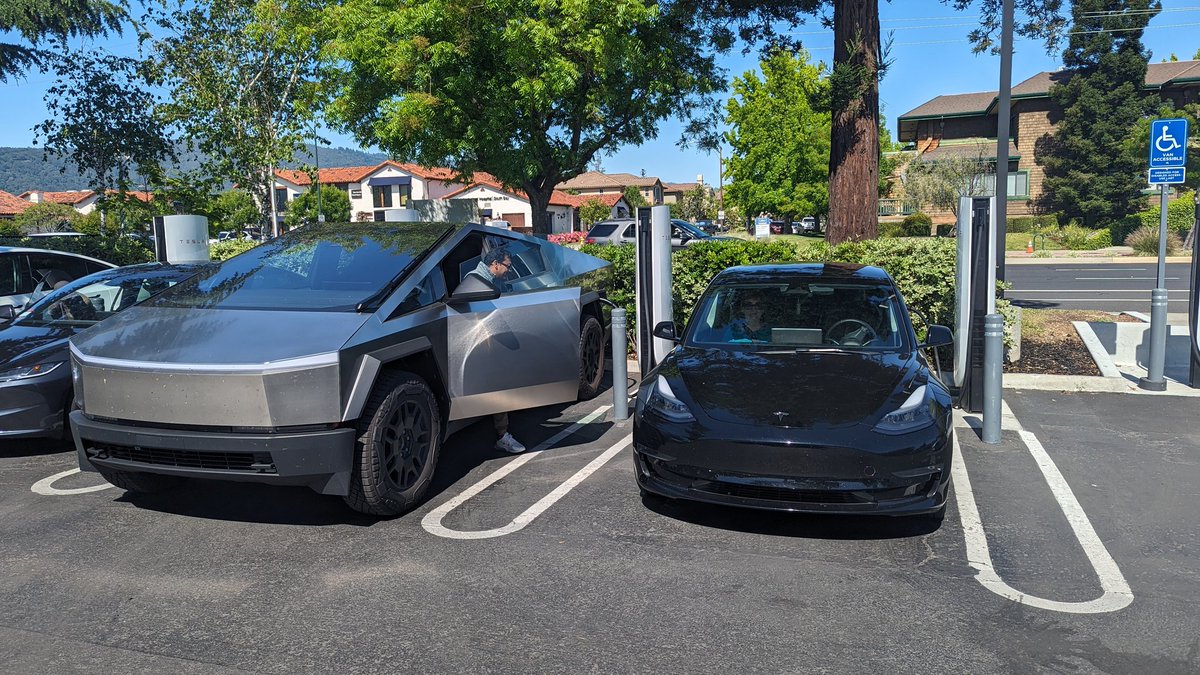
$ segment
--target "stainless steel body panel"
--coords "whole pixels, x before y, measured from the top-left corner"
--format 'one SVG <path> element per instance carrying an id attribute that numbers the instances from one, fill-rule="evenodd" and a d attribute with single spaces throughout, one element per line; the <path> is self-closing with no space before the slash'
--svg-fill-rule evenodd
<path id="1" fill-rule="evenodd" d="M 579 354 L 580 288 L 560 288 L 502 296 L 494 301 L 484 301 L 448 308 L 447 322 L 448 342 L 447 384 L 451 398 L 450 420 L 574 400 L 578 393 Z"/>

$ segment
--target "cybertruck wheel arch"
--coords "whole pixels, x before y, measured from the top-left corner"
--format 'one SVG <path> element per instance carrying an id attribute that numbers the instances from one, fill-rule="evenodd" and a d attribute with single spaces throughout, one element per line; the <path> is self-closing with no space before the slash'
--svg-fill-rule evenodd
<path id="1" fill-rule="evenodd" d="M 426 337 L 422 336 L 366 353 L 359 358 L 352 385 L 342 415 L 342 422 L 357 419 L 361 414 L 381 373 L 388 365 L 423 352 L 433 352 L 432 342 Z M 429 382 L 431 388 L 437 387 L 438 383 Z"/>

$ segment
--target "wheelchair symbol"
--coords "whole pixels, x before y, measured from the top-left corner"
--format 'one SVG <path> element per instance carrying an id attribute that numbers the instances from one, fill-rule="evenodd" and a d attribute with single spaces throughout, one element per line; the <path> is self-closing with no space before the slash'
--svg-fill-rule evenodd
<path id="1" fill-rule="evenodd" d="M 1155 139 L 1155 147 L 1157 151 L 1165 153 L 1180 148 L 1181 144 L 1172 136 L 1168 132 L 1168 126 L 1161 126 L 1161 133 L 1159 137 Z"/>

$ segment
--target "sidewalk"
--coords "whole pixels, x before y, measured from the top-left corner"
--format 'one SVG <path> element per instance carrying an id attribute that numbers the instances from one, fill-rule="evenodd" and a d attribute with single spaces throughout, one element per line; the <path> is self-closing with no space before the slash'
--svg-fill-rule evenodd
<path id="1" fill-rule="evenodd" d="M 1061 264 L 1075 260 L 1088 263 L 1117 263 L 1140 264 L 1154 264 L 1158 261 L 1157 257 L 1138 256 L 1126 254 L 1132 250 L 1128 247 L 1112 247 L 1091 251 L 1071 251 L 1067 250 L 1045 251 L 1052 257 L 1038 257 L 1023 251 L 1006 251 L 1005 258 L 1005 264 Z M 1193 259 L 1189 256 L 1166 256 L 1165 263 L 1191 263 Z"/>

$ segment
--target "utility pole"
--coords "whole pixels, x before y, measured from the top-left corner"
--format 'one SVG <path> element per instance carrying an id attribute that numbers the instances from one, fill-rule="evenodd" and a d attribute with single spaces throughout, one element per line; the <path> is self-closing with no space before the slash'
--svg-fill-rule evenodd
<path id="1" fill-rule="evenodd" d="M 319 139 L 316 132 L 316 128 L 314 125 L 314 159 L 316 167 L 316 175 L 315 186 L 317 193 L 317 223 L 325 222 L 325 217 L 322 208 L 322 185 L 320 179 L 319 148 Z"/>
<path id="2" fill-rule="evenodd" d="M 1011 83 L 1014 17 L 1014 0 L 1003 0 L 1002 18 L 1000 82 L 998 100 L 996 172 L 996 280 L 1005 281 L 1005 263 L 1004 256 L 1006 249 L 1009 151 L 1011 107 Z"/>

